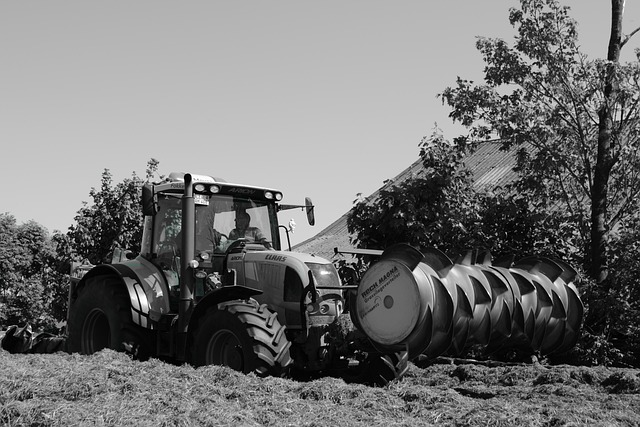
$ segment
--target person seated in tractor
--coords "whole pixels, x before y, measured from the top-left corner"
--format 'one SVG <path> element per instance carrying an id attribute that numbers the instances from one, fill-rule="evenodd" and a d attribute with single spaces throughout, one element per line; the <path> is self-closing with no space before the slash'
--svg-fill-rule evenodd
<path id="1" fill-rule="evenodd" d="M 229 234 L 229 240 L 237 240 L 243 238 L 251 242 L 266 243 L 266 238 L 262 231 L 258 228 L 249 226 L 251 219 L 250 215 L 245 211 L 241 211 L 236 214 L 235 222 L 236 226 Z"/>

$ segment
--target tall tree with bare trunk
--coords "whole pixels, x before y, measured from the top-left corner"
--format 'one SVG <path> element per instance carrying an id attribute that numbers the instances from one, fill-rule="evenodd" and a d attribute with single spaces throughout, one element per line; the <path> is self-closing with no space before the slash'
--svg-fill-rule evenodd
<path id="1" fill-rule="evenodd" d="M 620 159 L 620 155 L 625 152 L 620 149 L 618 140 L 620 135 L 615 127 L 625 122 L 624 103 L 620 103 L 620 54 L 623 47 L 640 28 L 635 29 L 632 33 L 624 38 L 623 31 L 623 16 L 625 0 L 611 0 L 612 7 L 611 26 L 607 55 L 607 60 L 604 70 L 604 86 L 602 103 L 598 113 L 598 130 L 596 162 L 592 189 L 591 224 L 591 274 L 598 284 L 607 286 L 608 270 L 608 245 L 610 218 L 608 207 L 610 179 L 613 168 Z M 638 120 L 636 108 L 633 119 Z M 635 101 L 637 106 L 637 97 Z"/>
<path id="2" fill-rule="evenodd" d="M 574 248 L 572 261 L 581 263 L 595 285 L 584 291 L 590 309 L 587 321 L 588 330 L 595 334 L 607 335 L 607 300 L 611 302 L 621 288 L 614 280 L 621 275 L 612 272 L 612 260 L 621 258 L 611 253 L 611 245 L 626 233 L 636 233 L 640 207 L 640 49 L 636 48 L 634 60 L 621 64 L 621 53 L 640 28 L 625 35 L 623 31 L 624 0 L 612 0 L 609 43 L 606 59 L 591 59 L 581 51 L 578 39 L 578 24 L 569 15 L 570 9 L 556 0 L 520 0 L 520 8 L 510 8 L 509 19 L 517 33 L 512 44 L 500 39 L 478 37 L 477 46 L 485 60 L 484 81 L 479 84 L 459 78 L 455 87 L 446 88 L 440 96 L 451 108 L 450 118 L 468 127 L 469 133 L 459 138 L 471 145 L 498 137 L 507 149 L 518 150 L 521 179 L 516 190 L 528 193 L 536 211 L 555 219 L 555 224 L 562 224 L 563 239 Z"/>

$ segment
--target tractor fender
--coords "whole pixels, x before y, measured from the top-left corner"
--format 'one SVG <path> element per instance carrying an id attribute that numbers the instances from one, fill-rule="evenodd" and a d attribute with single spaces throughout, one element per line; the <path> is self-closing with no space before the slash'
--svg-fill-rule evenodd
<path id="1" fill-rule="evenodd" d="M 225 286 L 211 291 L 200 300 L 195 307 L 190 319 L 188 330 L 190 335 L 196 327 L 198 320 L 207 312 L 209 308 L 216 306 L 221 303 L 233 300 L 247 300 L 254 296 L 262 293 L 261 290 L 256 289 L 240 285 L 235 285 L 233 286 Z"/>
<path id="2" fill-rule="evenodd" d="M 70 308 L 77 297 L 77 291 L 83 287 L 91 278 L 99 276 L 116 276 L 126 288 L 130 298 L 132 319 L 135 324 L 148 329 L 155 329 L 155 324 L 163 314 L 168 314 L 170 310 L 169 299 L 169 290 L 164 275 L 152 264 L 141 256 L 123 263 L 97 265 L 87 272 L 75 287 L 71 297 Z"/>

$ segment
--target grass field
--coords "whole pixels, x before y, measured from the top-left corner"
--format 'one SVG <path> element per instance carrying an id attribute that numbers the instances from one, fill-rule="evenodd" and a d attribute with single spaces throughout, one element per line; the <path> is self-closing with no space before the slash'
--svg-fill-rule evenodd
<path id="1" fill-rule="evenodd" d="M 339 379 L 327 378 L 304 383 L 278 378 L 260 378 L 215 366 L 196 369 L 189 366 L 176 366 L 152 359 L 146 362 L 133 361 L 123 354 L 105 350 L 91 356 L 57 354 L 10 354 L 0 349 L 0 426 L 70 426 L 74 425 L 135 426 L 189 426 L 212 425 L 281 426 L 413 426 L 436 425 L 467 426 L 640 426 L 640 371 L 592 367 L 526 365 L 491 367 L 475 364 L 436 364 L 420 367 L 412 364 L 406 377 L 382 389 L 346 383 Z"/>

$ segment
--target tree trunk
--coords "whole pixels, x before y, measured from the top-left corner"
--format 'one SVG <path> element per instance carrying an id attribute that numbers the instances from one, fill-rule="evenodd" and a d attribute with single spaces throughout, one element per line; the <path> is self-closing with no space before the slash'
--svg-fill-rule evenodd
<path id="1" fill-rule="evenodd" d="M 612 138 L 614 104 L 617 93 L 617 85 L 615 81 L 615 74 L 616 66 L 619 61 L 622 39 L 622 20 L 624 4 L 624 0 L 612 0 L 612 11 L 611 30 L 607 58 L 609 62 L 606 72 L 603 104 L 599 112 L 599 121 L 597 159 L 594 174 L 594 179 L 592 188 L 591 233 L 591 275 L 599 285 L 606 287 L 608 272 L 608 239 L 609 235 L 607 209 L 608 188 L 611 169 L 615 163 L 613 153 L 614 148 Z"/>

